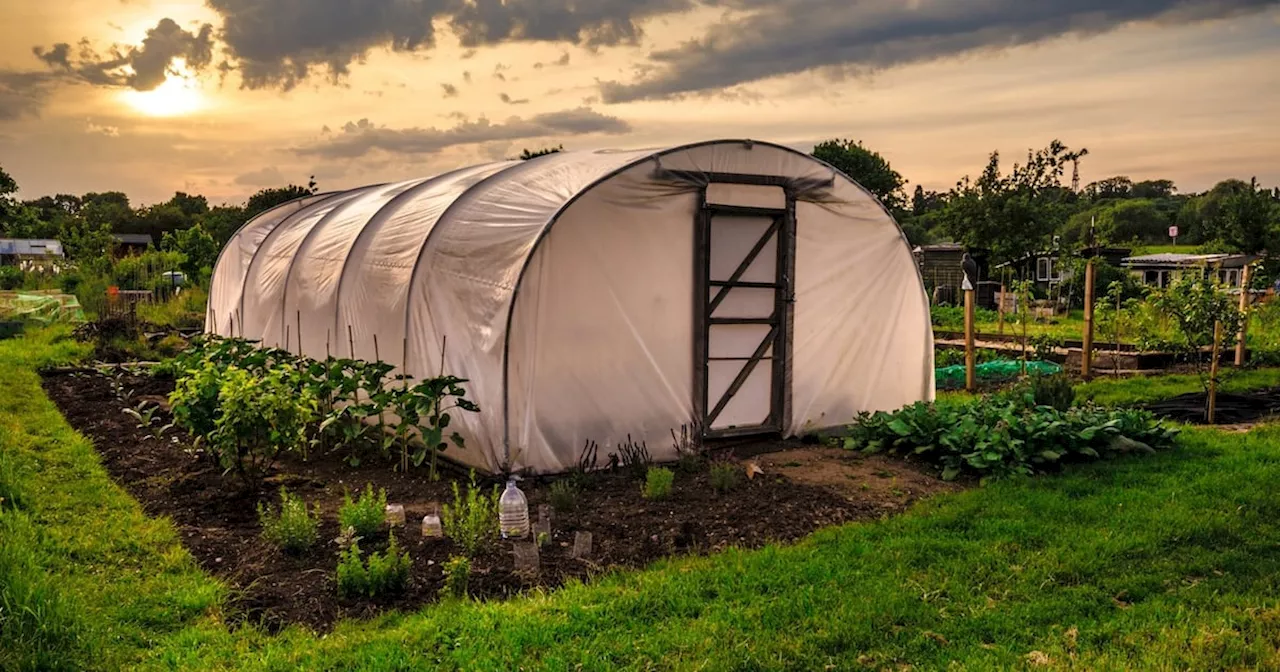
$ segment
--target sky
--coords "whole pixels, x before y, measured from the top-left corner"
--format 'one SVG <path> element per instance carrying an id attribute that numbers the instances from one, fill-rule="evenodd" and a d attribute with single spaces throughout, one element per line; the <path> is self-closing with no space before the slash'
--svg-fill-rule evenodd
<path id="1" fill-rule="evenodd" d="M 259 189 L 315 179 L 323 191 L 426 176 L 462 166 L 516 156 L 522 149 L 561 145 L 568 149 L 661 147 L 716 138 L 753 138 L 808 149 L 821 140 L 848 137 L 880 153 L 913 185 L 944 191 L 966 174 L 977 175 L 994 149 L 1010 164 L 1055 139 L 1090 152 L 1081 165 L 1082 182 L 1123 174 L 1135 179 L 1173 179 L 1182 193 L 1201 191 L 1230 176 L 1280 186 L 1280 0 L 58 0 L 0 0 L 0 166 L 20 183 L 24 199 L 56 193 L 123 190 L 138 204 L 166 201 L 176 190 L 205 194 L 213 203 L 239 203 Z"/>

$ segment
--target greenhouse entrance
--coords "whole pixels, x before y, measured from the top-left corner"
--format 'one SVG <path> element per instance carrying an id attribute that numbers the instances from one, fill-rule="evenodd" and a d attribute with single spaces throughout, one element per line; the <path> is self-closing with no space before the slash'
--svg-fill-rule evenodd
<path id="1" fill-rule="evenodd" d="M 788 396 L 786 367 L 790 337 L 791 274 L 794 227 L 789 198 L 780 186 L 754 183 L 770 179 L 751 176 L 718 176 L 706 189 L 703 208 L 697 222 L 697 277 L 704 290 L 698 291 L 696 360 L 699 364 L 694 394 L 705 437 L 711 438 L 782 432 L 786 424 L 785 406 Z"/>

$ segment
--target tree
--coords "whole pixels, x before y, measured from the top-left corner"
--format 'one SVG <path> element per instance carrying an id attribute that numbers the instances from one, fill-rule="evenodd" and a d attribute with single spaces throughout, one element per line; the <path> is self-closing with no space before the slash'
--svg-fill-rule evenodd
<path id="1" fill-rule="evenodd" d="M 565 150 L 562 144 L 552 148 L 545 148 L 532 151 L 528 149 L 523 149 L 519 157 L 520 160 L 528 160 L 539 157 L 562 152 Z"/>
<path id="2" fill-rule="evenodd" d="M 1062 231 L 1062 241 L 1070 246 L 1087 245 L 1090 223 L 1095 225 L 1095 243 L 1102 244 L 1160 243 L 1167 239 L 1167 228 L 1172 221 L 1149 199 L 1129 199 L 1106 203 L 1072 215 Z"/>
<path id="3" fill-rule="evenodd" d="M 200 215 L 207 213 L 210 209 L 207 199 L 202 195 L 190 195 L 183 192 L 176 192 L 174 196 L 164 205 L 176 208 L 189 218 L 193 218 Z"/>
<path id="4" fill-rule="evenodd" d="M 1175 184 L 1170 180 L 1164 179 L 1158 180 L 1147 180 L 1134 183 L 1130 194 L 1134 198 L 1159 199 L 1171 198 L 1176 192 Z"/>
<path id="5" fill-rule="evenodd" d="M 248 220 L 246 208 L 238 206 L 215 206 L 207 213 L 200 217 L 200 225 L 212 236 L 219 248 L 225 245 L 239 228 Z"/>
<path id="6" fill-rule="evenodd" d="M 1084 188 L 1084 195 L 1092 201 L 1130 198 L 1134 187 L 1132 181 L 1126 176 L 1117 176 L 1091 183 Z"/>
<path id="7" fill-rule="evenodd" d="M 945 204 L 945 196 L 933 190 L 926 191 L 922 185 L 917 185 L 914 191 L 911 204 L 911 214 L 917 217 L 921 217 L 933 211 L 941 209 Z"/>
<path id="8" fill-rule="evenodd" d="M 816 145 L 812 152 L 812 156 L 829 164 L 839 170 L 872 193 L 892 212 L 898 213 L 906 209 L 906 199 L 903 191 L 906 181 L 880 154 L 867 149 L 859 142 L 840 139 L 834 139 Z"/>
<path id="9" fill-rule="evenodd" d="M 200 225 L 197 224 L 189 228 L 164 234 L 163 249 L 179 252 L 185 258 L 178 268 L 190 279 L 197 280 L 203 277 L 204 269 L 211 269 L 216 260 L 220 247 L 211 235 Z"/>
<path id="10" fill-rule="evenodd" d="M 251 196 L 245 207 L 245 217 L 250 219 L 268 210 L 288 202 L 317 193 L 317 186 L 313 176 L 307 187 L 291 185 L 281 188 L 265 188 Z"/>
<path id="11" fill-rule="evenodd" d="M 1280 250 L 1280 222 L 1273 202 L 1267 190 L 1261 188 L 1255 177 L 1249 184 L 1234 180 L 1221 183 L 1210 192 L 1209 201 L 1202 205 L 1201 213 L 1210 213 L 1203 221 L 1208 239 L 1222 242 L 1231 249 L 1247 253 L 1257 253 Z"/>
<path id="12" fill-rule="evenodd" d="M 1065 169 L 1087 154 L 1087 149 L 1073 151 L 1055 139 L 1047 148 L 1028 154 L 1027 164 L 1015 164 L 1008 176 L 1001 172 L 999 151 L 992 152 L 986 167 L 977 180 L 962 179 L 950 193 L 945 207 L 937 213 L 939 227 L 954 240 L 972 248 L 989 249 L 994 262 L 1020 259 L 1027 254 L 1047 249 L 1052 235 L 1062 228 L 1072 210 L 1075 194 L 1061 184 Z"/>

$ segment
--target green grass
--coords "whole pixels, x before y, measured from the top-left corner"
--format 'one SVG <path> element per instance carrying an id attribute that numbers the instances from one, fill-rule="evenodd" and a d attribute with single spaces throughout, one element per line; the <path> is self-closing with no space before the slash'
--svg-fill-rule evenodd
<path id="1" fill-rule="evenodd" d="M 1141 404 L 1174 397 L 1184 394 L 1204 391 L 1201 378 L 1195 374 L 1170 375 L 1099 379 L 1076 386 L 1077 400 L 1092 400 L 1099 404 L 1112 405 Z M 1280 386 L 1280 369 L 1274 368 L 1236 370 L 1224 367 L 1222 381 L 1219 386 L 1220 391 L 1235 393 Z"/>
<path id="2" fill-rule="evenodd" d="M 1280 669 L 1280 455 L 1280 426 L 1238 435 L 1188 429 L 1178 451 L 1069 469 L 1064 475 L 1008 482 L 930 500 L 893 519 L 826 529 L 795 545 L 680 559 L 502 603 L 456 602 L 341 626 L 323 638 L 294 627 L 276 635 L 222 624 L 228 593 L 194 567 L 166 521 L 148 519 L 104 474 L 91 447 L 67 427 L 41 392 L 31 363 L 56 358 L 45 345 L 0 344 L 0 455 L 19 476 L 23 508 L 0 512 L 0 582 L 6 606 L 0 620 L 0 669 L 211 669 L 312 670 L 499 669 L 899 669 L 1023 669 L 1045 660 L 1049 669 Z"/>

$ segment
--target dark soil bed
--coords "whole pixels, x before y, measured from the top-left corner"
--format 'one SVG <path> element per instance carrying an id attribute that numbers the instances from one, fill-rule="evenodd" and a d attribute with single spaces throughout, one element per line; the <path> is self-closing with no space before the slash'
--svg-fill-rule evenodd
<path id="1" fill-rule="evenodd" d="M 424 467 L 402 475 L 383 459 L 367 460 L 354 469 L 335 455 L 312 455 L 308 461 L 293 457 L 280 461 L 263 486 L 248 492 L 205 459 L 189 454 L 190 437 L 176 431 L 157 441 L 122 409 L 146 399 L 161 400 L 172 390 L 173 382 L 125 373 L 115 378 L 88 372 L 51 374 L 44 379 L 44 388 L 74 428 L 92 439 L 113 479 L 139 500 L 148 514 L 170 517 L 199 565 L 234 588 L 236 617 L 256 621 L 273 630 L 294 622 L 325 631 L 339 619 L 367 617 L 387 609 L 412 609 L 436 599 L 443 582 L 441 566 L 457 550 L 449 540 L 422 537 L 421 517 L 452 498 L 450 476 L 431 482 Z M 621 472 L 591 474 L 577 499 L 574 512 L 553 515 L 551 541 L 540 551 L 541 574 L 532 579 L 515 574 L 512 544 L 503 541 L 474 559 L 470 593 L 481 598 L 503 597 L 537 586 L 555 587 L 570 578 L 587 578 L 614 567 L 637 567 L 669 555 L 711 552 L 728 546 L 753 547 L 798 539 L 823 526 L 879 517 L 899 511 L 918 498 L 956 487 L 929 476 L 923 468 L 889 458 L 831 451 L 825 456 L 802 452 L 805 469 L 777 452 L 800 446 L 780 443 L 772 445 L 746 444 L 726 451 L 757 456 L 765 472 L 718 496 L 709 485 L 708 469 L 677 474 L 673 497 L 660 503 L 642 498 L 639 481 Z M 337 513 L 345 489 L 360 490 L 368 483 L 387 490 L 388 501 L 405 505 L 408 523 L 396 536 L 412 557 L 412 575 L 406 593 L 379 601 L 338 598 L 335 582 Z M 255 506 L 260 502 L 276 503 L 280 485 L 323 508 L 320 543 L 299 558 L 283 554 L 261 540 Z M 549 479 L 522 482 L 534 520 L 540 504 L 548 503 Z M 575 535 L 579 530 L 593 533 L 593 552 L 586 560 L 570 557 Z M 365 551 L 385 547 L 385 539 L 361 541 Z M 847 487 L 833 487 L 833 480 L 844 480 Z"/>
<path id="2" fill-rule="evenodd" d="M 1258 422 L 1280 415 L 1280 388 L 1271 388 L 1242 394 L 1218 392 L 1215 405 L 1215 424 L 1228 425 Z M 1192 424 L 1206 424 L 1207 395 L 1203 392 L 1196 392 L 1148 404 L 1143 407 L 1159 417 Z"/>

